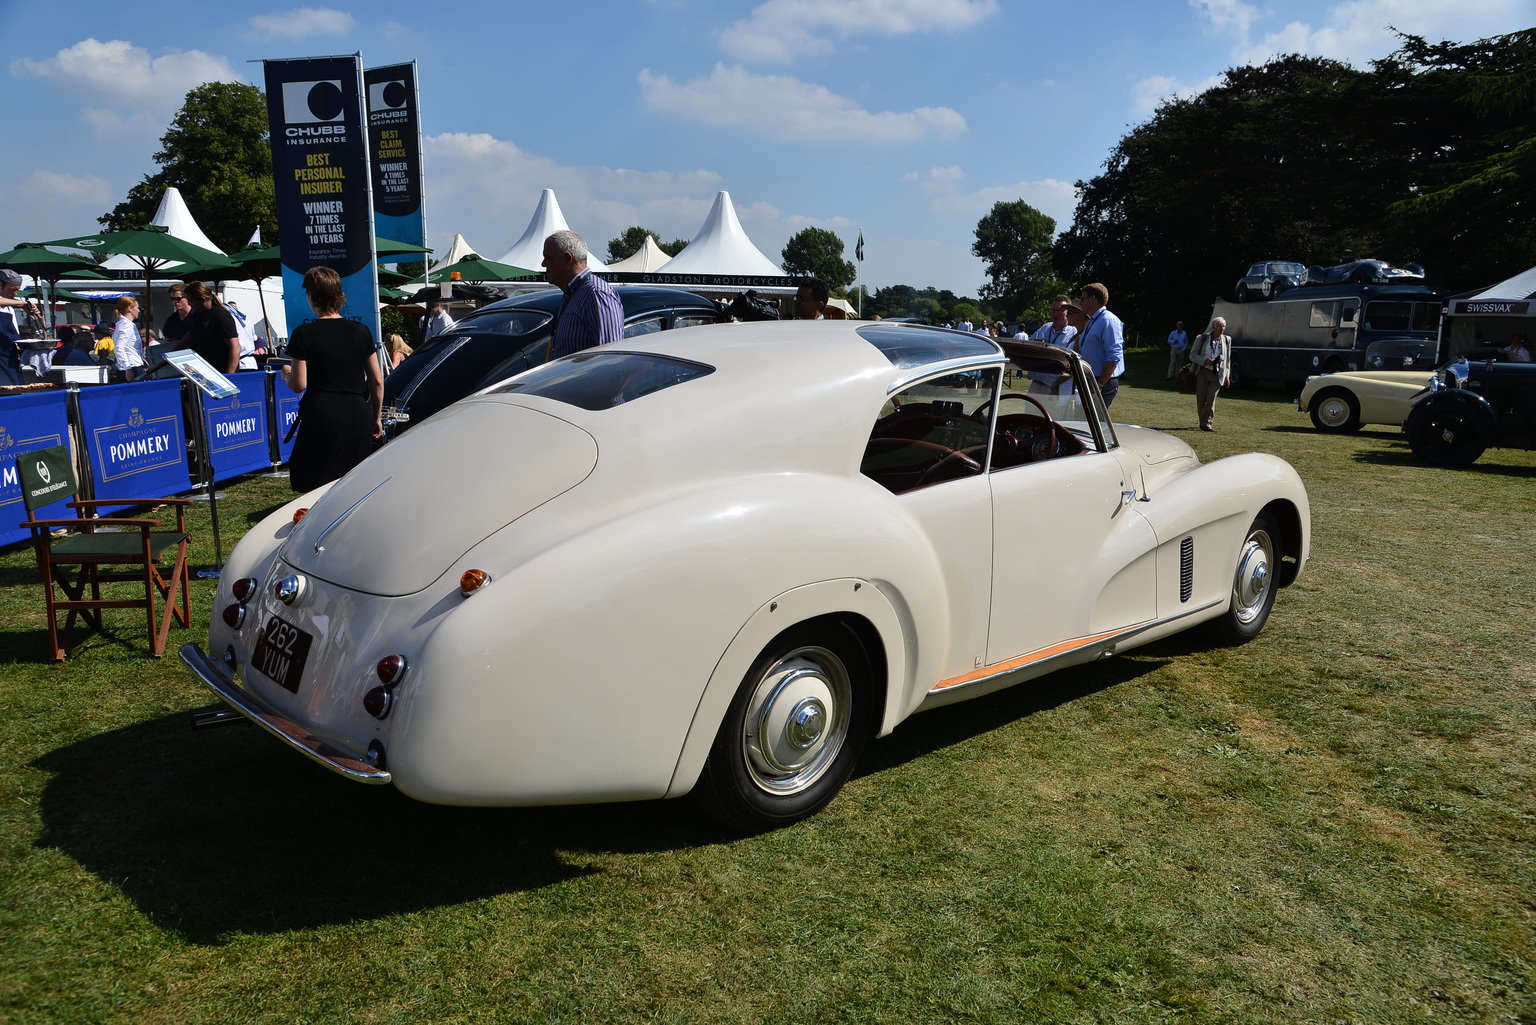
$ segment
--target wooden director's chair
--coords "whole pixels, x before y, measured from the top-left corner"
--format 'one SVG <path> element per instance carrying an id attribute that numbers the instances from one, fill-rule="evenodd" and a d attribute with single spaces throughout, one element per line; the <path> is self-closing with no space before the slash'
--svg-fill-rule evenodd
<path id="1" fill-rule="evenodd" d="M 145 608 L 152 656 L 163 656 L 173 614 L 183 627 L 190 627 L 188 544 L 184 508 L 193 504 L 190 500 L 163 498 L 141 499 L 79 500 L 69 449 L 64 445 L 22 453 L 15 461 L 28 515 L 67 496 L 75 517 L 43 520 L 30 518 L 20 524 L 31 531 L 45 588 L 51 657 L 63 662 L 77 614 L 99 632 L 103 630 L 100 610 L 107 608 Z M 164 530 L 157 519 L 97 517 L 93 514 L 99 506 L 154 506 L 174 506 L 176 515 L 176 530 Z M 102 582 L 142 581 L 143 597 L 111 599 L 101 597 Z M 176 561 L 167 575 L 160 572 L 161 557 L 174 548 Z M 58 613 L 67 609 L 64 647 L 59 642 Z M 156 623 L 156 594 L 166 603 L 162 614 Z M 52 537 L 60 527 L 72 532 L 65 537 Z M 179 606 L 174 591 L 180 589 Z"/>

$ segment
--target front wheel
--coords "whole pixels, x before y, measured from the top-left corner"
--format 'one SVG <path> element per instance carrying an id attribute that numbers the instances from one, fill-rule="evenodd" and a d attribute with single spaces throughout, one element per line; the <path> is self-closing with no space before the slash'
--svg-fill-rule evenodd
<path id="1" fill-rule="evenodd" d="M 1282 555 L 1280 536 L 1273 521 L 1262 513 L 1252 524 L 1239 550 L 1232 586 L 1231 602 L 1227 611 L 1213 623 L 1218 641 L 1230 645 L 1243 644 L 1257 636 L 1264 626 L 1271 611 L 1278 587 L 1277 575 Z"/>
<path id="2" fill-rule="evenodd" d="M 1420 459 L 1433 465 L 1450 468 L 1465 466 L 1475 462 L 1488 447 L 1489 439 L 1485 423 L 1473 410 L 1443 405 L 1439 407 L 1416 408 L 1405 425 L 1411 450 Z"/>
<path id="3" fill-rule="evenodd" d="M 814 814 L 830 802 L 849 777 L 871 731 L 870 667 L 861 642 L 847 627 L 815 624 L 786 631 L 759 657 L 745 677 L 721 725 L 695 793 L 708 812 L 727 827 L 750 833 L 786 826 Z"/>
<path id="4" fill-rule="evenodd" d="M 1357 431 L 1362 427 L 1357 398 L 1344 388 L 1329 388 L 1315 396 L 1311 404 L 1310 416 L 1316 428 L 1327 433 L 1345 433 Z"/>

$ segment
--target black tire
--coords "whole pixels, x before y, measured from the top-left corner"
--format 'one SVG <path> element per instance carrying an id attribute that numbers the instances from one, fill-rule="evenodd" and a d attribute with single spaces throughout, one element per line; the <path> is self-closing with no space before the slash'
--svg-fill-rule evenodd
<path id="1" fill-rule="evenodd" d="M 1238 303 L 1244 303 L 1249 301 L 1248 291 L 1247 291 L 1246 287 L 1240 284 L 1237 288 L 1235 298 Z"/>
<path id="2" fill-rule="evenodd" d="M 1362 267 L 1352 272 L 1348 282 L 1355 284 L 1371 284 L 1374 280 L 1374 276 L 1369 269 Z"/>
<path id="3" fill-rule="evenodd" d="M 1432 401 L 1415 407 L 1404 426 L 1411 450 L 1421 460 L 1435 466 L 1454 468 L 1470 465 L 1482 455 L 1490 443 L 1488 427 L 1476 410 L 1462 403 L 1437 403 Z"/>
<path id="4" fill-rule="evenodd" d="M 1271 612 L 1278 587 L 1278 573 L 1283 554 L 1281 538 L 1274 521 L 1262 512 L 1250 527 L 1239 550 L 1233 576 L 1231 601 L 1228 609 L 1211 624 L 1218 643 L 1235 646 L 1248 642 L 1260 633 Z"/>
<path id="5" fill-rule="evenodd" d="M 1360 430 L 1362 426 L 1358 401 L 1353 393 L 1344 388 L 1332 387 L 1321 391 L 1313 397 L 1310 406 L 1310 417 L 1317 430 L 1329 433 L 1348 433 Z"/>
<path id="6" fill-rule="evenodd" d="M 1322 373 L 1329 374 L 1343 372 L 1348 369 L 1347 364 L 1339 357 L 1335 356 L 1328 359 L 1322 368 Z"/>
<path id="7" fill-rule="evenodd" d="M 855 633 L 843 625 L 812 623 L 786 631 L 761 654 L 746 675 L 725 716 L 694 793 L 705 810 L 725 826 L 748 834 L 779 828 L 807 818 L 828 804 L 847 781 L 873 730 L 870 660 Z"/>

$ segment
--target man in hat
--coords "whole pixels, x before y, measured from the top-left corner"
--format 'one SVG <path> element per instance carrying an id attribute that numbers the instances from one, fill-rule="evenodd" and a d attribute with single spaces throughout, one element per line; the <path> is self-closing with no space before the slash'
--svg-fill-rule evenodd
<path id="1" fill-rule="evenodd" d="M 21 351 L 19 343 L 25 315 L 41 316 L 37 306 L 30 301 L 15 298 L 23 283 L 22 277 L 12 269 L 4 268 L 0 270 L 0 385 L 18 385 L 24 383 L 21 372 Z"/>

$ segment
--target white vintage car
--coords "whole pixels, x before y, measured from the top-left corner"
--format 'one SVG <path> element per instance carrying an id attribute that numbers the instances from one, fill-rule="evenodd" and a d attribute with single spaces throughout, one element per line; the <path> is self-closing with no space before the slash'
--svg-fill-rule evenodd
<path id="1" fill-rule="evenodd" d="M 1336 372 L 1308 378 L 1297 400 L 1299 412 L 1308 413 L 1315 427 L 1327 433 L 1344 433 L 1357 431 L 1367 424 L 1401 426 L 1416 402 L 1429 394 L 1429 387 L 1437 372 L 1431 368 L 1417 371 L 1393 370 Z"/>
<path id="2" fill-rule="evenodd" d="M 919 711 L 967 699 L 1201 625 L 1225 643 L 1252 639 L 1309 557 L 1309 504 L 1299 476 L 1280 458 L 1250 453 L 1202 465 L 1187 444 L 1149 429 L 1112 425 L 1085 364 L 1062 348 L 907 325 L 828 321 L 704 326 L 578 353 L 494 385 L 436 414 L 329 486 L 299 499 L 250 530 L 225 564 L 206 652 L 190 643 L 181 656 L 234 711 L 316 761 L 359 782 L 390 783 L 420 801 L 465 805 L 528 805 L 697 796 L 722 821 L 746 831 L 780 826 L 813 814 L 839 791 L 864 747 Z M 1072 396 L 1028 395 L 1030 373 L 1072 375 Z"/>

